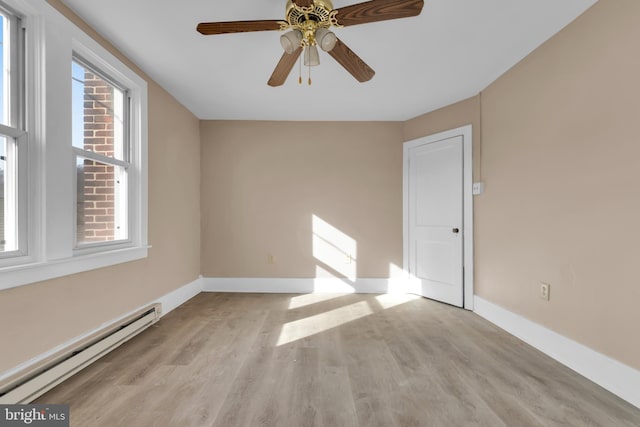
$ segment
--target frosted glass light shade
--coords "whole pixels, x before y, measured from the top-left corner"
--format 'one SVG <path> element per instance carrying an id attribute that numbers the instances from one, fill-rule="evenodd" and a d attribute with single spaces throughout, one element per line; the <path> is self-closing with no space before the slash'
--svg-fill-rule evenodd
<path id="1" fill-rule="evenodd" d="M 284 34 L 280 37 L 280 41 L 283 48 L 286 53 L 289 54 L 293 53 L 301 44 L 302 38 L 302 34 L 300 30 L 293 30 Z"/>
<path id="2" fill-rule="evenodd" d="M 304 65 L 307 66 L 318 66 L 320 63 L 319 57 L 319 53 L 316 46 L 312 45 L 305 48 L 304 55 Z"/>
<path id="3" fill-rule="evenodd" d="M 321 49 L 327 52 L 331 51 L 335 46 L 337 42 L 337 38 L 334 33 L 330 31 L 326 28 L 320 28 L 316 30 L 315 36 L 316 40 Z"/>

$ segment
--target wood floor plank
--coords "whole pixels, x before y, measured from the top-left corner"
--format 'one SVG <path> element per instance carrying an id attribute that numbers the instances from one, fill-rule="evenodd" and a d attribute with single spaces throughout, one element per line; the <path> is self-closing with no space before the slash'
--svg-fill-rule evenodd
<path id="1" fill-rule="evenodd" d="M 428 300 L 409 296 L 350 295 L 297 295 L 202 293 L 161 319 L 157 324 L 38 399 L 38 403 L 69 403 L 72 427 L 150 426 L 237 427 L 272 426 L 335 426 L 524 427 L 588 426 L 607 427 L 640 427 L 640 410 L 625 402 L 472 313 Z"/>
<path id="2" fill-rule="evenodd" d="M 510 336 L 502 336 L 500 340 L 488 340 L 479 345 L 480 334 L 476 340 L 452 341 L 461 351 L 473 354 L 485 363 L 479 364 L 480 369 L 475 371 L 465 369 L 460 373 L 470 380 L 470 374 L 474 373 L 476 381 L 480 380 L 481 385 L 476 383 L 476 389 L 488 398 L 494 401 L 496 395 L 504 394 L 506 399 L 513 401 L 512 396 L 517 396 L 519 402 L 528 402 L 526 410 L 533 415 L 540 425 L 555 425 L 561 423 L 568 425 L 583 426 L 609 425 L 614 421 L 603 413 L 584 411 L 584 404 L 594 400 L 599 388 L 590 383 L 591 393 L 580 393 L 580 403 L 570 395 L 576 397 L 575 390 L 585 380 L 522 342 Z M 466 331 L 465 336 L 473 334 L 473 330 L 467 330 L 471 322 L 457 326 L 457 330 Z M 503 387 L 497 391 L 494 385 L 496 378 Z M 491 382 L 483 381 L 478 375 L 491 378 Z M 548 372 L 558 371 L 558 375 L 547 375 Z M 512 419 L 512 414 L 508 413 L 503 418 Z M 625 425 L 622 419 L 616 421 Z M 524 358 L 528 363 L 520 363 Z M 492 393 L 488 395 L 487 391 L 492 389 Z M 562 406 L 556 403 L 563 402 Z"/>

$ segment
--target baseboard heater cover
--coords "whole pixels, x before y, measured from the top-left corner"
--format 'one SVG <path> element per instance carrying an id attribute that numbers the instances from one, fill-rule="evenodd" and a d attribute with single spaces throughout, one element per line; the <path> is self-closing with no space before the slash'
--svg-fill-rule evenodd
<path id="1" fill-rule="evenodd" d="M 161 313 L 161 304 L 152 304 L 106 327 L 75 344 L 55 354 L 39 363 L 13 375 L 0 384 L 0 404 L 24 404 L 29 403 L 92 363 L 132 338 L 159 320 Z"/>

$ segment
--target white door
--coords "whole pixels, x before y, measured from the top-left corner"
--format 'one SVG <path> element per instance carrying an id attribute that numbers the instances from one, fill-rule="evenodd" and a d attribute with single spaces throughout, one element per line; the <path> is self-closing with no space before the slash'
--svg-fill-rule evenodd
<path id="1" fill-rule="evenodd" d="M 462 307 L 464 303 L 463 239 L 464 229 L 463 201 L 464 191 L 464 138 L 460 134 L 442 139 L 431 140 L 427 138 L 415 142 L 405 149 L 406 204 L 405 221 L 408 221 L 408 245 L 404 246 L 408 253 L 408 270 L 415 283 L 414 291 L 425 297 Z"/>

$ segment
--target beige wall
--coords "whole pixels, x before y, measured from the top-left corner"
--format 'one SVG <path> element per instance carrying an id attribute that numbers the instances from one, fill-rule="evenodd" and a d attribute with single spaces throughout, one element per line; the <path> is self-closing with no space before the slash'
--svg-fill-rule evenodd
<path id="1" fill-rule="evenodd" d="M 640 157 L 637 124 L 640 117 L 640 56 L 637 49 L 640 36 L 640 3 L 636 0 L 601 0 L 576 21 L 482 92 L 482 175 L 486 185 L 485 193 L 476 199 L 476 291 L 478 295 L 640 370 L 640 342 L 638 338 L 640 289 L 636 268 L 640 255 L 640 190 L 638 184 Z M 538 297 L 540 281 L 551 283 L 551 300 L 547 303 Z"/>
<path id="2" fill-rule="evenodd" d="M 3 344 L 0 353 L 0 372 L 13 367 L 54 347 L 196 279 L 200 273 L 199 258 L 199 121 L 155 83 L 149 81 L 148 93 L 149 109 L 149 241 L 152 246 L 147 259 L 7 290 L 0 292 L 0 340 Z M 58 8 L 60 2 L 51 2 Z M 104 44 L 104 40 L 95 37 Z"/>
<path id="3" fill-rule="evenodd" d="M 478 95 L 473 97 L 404 122 L 403 127 L 403 140 L 407 141 L 434 134 L 467 125 L 472 124 L 473 158 L 473 172 L 474 180 L 479 180 L 480 175 L 481 139 L 480 100 L 482 96 Z"/>
<path id="4" fill-rule="evenodd" d="M 312 215 L 316 215 L 357 242 L 357 277 L 389 277 L 390 263 L 402 266 L 402 124 L 393 122 L 361 123 L 203 121 L 201 125 L 202 215 L 202 272 L 205 277 L 308 277 L 344 276 L 350 267 L 342 258 L 330 263 L 323 262 L 314 257 L 312 246 Z M 275 263 L 269 264 L 269 253 L 275 256 Z"/>

